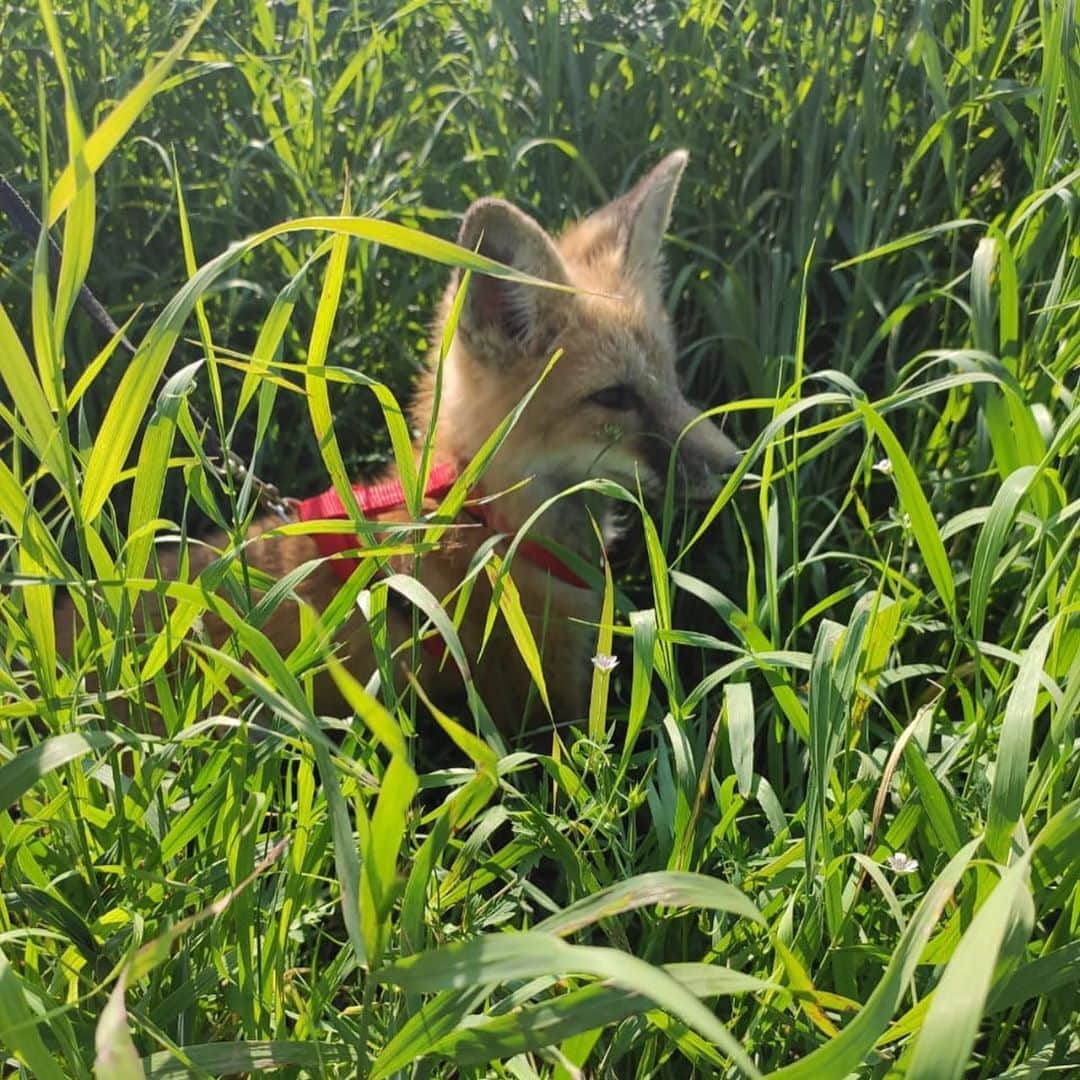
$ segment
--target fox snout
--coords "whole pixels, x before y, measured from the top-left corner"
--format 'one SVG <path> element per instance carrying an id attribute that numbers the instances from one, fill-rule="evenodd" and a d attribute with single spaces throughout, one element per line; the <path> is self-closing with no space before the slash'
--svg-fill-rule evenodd
<path id="1" fill-rule="evenodd" d="M 671 459 L 674 454 L 674 479 L 679 496 L 695 501 L 709 501 L 717 494 L 725 479 L 736 467 L 741 457 L 741 451 L 714 423 L 680 395 L 670 394 L 657 401 L 644 420 L 642 435 L 637 439 L 639 450 L 636 471 L 650 494 L 657 495 L 663 491 L 671 471 Z"/>
<path id="2" fill-rule="evenodd" d="M 685 496 L 696 501 L 711 500 L 716 494 L 726 478 L 738 465 L 742 452 L 710 419 L 693 414 L 676 439 L 676 459 L 675 478 Z M 692 406 L 686 405 L 691 414 L 696 413 Z"/>

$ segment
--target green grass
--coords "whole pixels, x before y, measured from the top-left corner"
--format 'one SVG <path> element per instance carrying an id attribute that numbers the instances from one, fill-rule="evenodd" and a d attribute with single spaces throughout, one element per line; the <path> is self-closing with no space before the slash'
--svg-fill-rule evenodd
<path id="1" fill-rule="evenodd" d="M 1080 1069 L 1079 559 L 1080 47 L 1069 3 L 771 2 L 626 5 L 408 4 L 49 4 L 0 8 L 0 167 L 55 224 L 66 254 L 57 280 L 6 222 L 0 229 L 0 1072 L 43 1077 L 218 1076 L 276 1068 L 282 1076 L 1033 1077 Z M 425 350 L 449 239 L 471 198 L 501 193 L 553 224 L 601 203 L 678 145 L 693 155 L 672 222 L 670 296 L 692 390 L 750 453 L 702 519 L 670 502 L 641 513 L 612 590 L 615 673 L 599 677 L 582 726 L 506 752 L 476 699 L 457 716 L 425 716 L 413 697 L 346 687 L 356 715 L 341 721 L 313 714 L 305 672 L 321 660 L 322 628 L 313 618 L 297 655 L 279 657 L 258 632 L 240 560 L 223 558 L 200 585 L 161 585 L 143 575 L 155 541 L 177 536 L 187 550 L 211 522 L 239 537 L 254 510 L 251 489 L 212 470 L 188 408 L 195 401 L 229 445 L 293 495 L 372 468 L 401 444 L 393 417 Z M 131 361 L 72 305 L 86 278 L 139 350 Z M 75 660 L 56 655 L 53 602 L 66 588 L 88 617 Z M 146 642 L 131 633 L 132 607 L 165 591 L 177 601 L 168 633 Z M 212 607 L 236 624 L 240 649 L 216 652 L 200 640 L 199 617 Z M 911 873 L 890 868 L 897 851 L 919 863 Z"/>

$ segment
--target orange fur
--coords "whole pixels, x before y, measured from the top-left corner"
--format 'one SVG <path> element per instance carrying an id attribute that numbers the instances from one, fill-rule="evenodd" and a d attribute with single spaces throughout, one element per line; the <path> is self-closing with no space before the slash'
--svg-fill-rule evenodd
<path id="1" fill-rule="evenodd" d="M 632 190 L 552 240 L 533 219 L 501 200 L 481 199 L 465 214 L 458 242 L 529 274 L 586 290 L 576 293 L 528 287 L 478 275 L 473 278 L 443 370 L 443 392 L 434 432 L 434 460 L 464 466 L 537 378 L 557 348 L 564 352 L 491 462 L 482 482 L 486 492 L 514 490 L 495 499 L 491 514 L 500 532 L 515 533 L 544 500 L 580 481 L 603 476 L 654 494 L 663 488 L 670 452 L 697 413 L 678 390 L 674 336 L 663 302 L 660 246 L 687 154 L 681 151 L 669 155 Z M 543 667 L 556 721 L 575 721 L 585 714 L 600 600 L 598 593 L 559 581 L 539 566 L 517 558 L 511 573 L 543 656 Z M 459 631 L 480 693 L 500 727 L 510 733 L 531 721 L 524 715 L 531 682 L 502 618 L 479 658 L 490 598 L 486 576 L 481 573 Z M 678 476 L 689 496 L 711 496 L 738 456 L 734 447 L 711 423 L 699 423 L 679 441 Z M 550 536 L 592 560 L 597 554 L 590 512 L 610 540 L 618 526 L 610 506 L 591 495 L 563 499 L 542 517 L 532 532 Z M 436 597 L 443 598 L 460 583 L 477 549 L 491 534 L 477 527 L 451 530 L 419 563 L 418 576 Z M 255 523 L 246 550 L 251 565 L 275 578 L 319 557 L 309 536 L 256 537 L 279 523 L 268 519 Z M 376 667 L 368 629 L 358 611 L 338 635 L 339 654 L 353 673 L 365 681 Z M 460 676 L 450 661 L 440 666 L 428 651 L 414 650 L 419 681 L 436 700 L 461 690 Z M 316 567 L 296 590 L 300 598 L 322 611 L 341 585 L 326 564 Z M 298 640 L 297 611 L 283 603 L 262 628 L 284 655 Z M 427 432 L 433 415 L 433 363 L 420 380 L 412 417 L 416 431 Z M 395 644 L 408 638 L 412 621 L 406 613 L 390 611 L 390 638 Z M 341 708 L 330 680 L 318 686 L 316 706 L 326 712 Z M 438 343 L 459 281 L 448 287 L 433 338 Z M 214 556 L 206 551 L 193 559 L 193 575 Z M 392 569 L 412 573 L 412 560 L 399 560 Z M 221 640 L 225 628 L 208 621 L 212 637 Z M 382 520 L 406 520 L 404 511 Z"/>

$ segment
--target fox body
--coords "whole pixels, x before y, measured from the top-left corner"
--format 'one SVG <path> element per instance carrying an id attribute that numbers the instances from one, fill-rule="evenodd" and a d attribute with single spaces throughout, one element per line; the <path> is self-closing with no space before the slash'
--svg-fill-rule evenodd
<path id="1" fill-rule="evenodd" d="M 711 497 L 738 457 L 733 444 L 710 422 L 692 423 L 699 415 L 678 390 L 675 339 L 664 305 L 660 247 L 687 155 L 680 150 L 667 157 L 627 193 L 553 239 L 532 218 L 500 199 L 482 198 L 469 208 L 460 227 L 459 243 L 527 274 L 576 290 L 552 290 L 474 274 L 442 367 L 441 395 L 433 432 L 433 461 L 463 468 L 541 374 L 557 349 L 562 354 L 483 473 L 484 492 L 503 492 L 488 504 L 485 527 L 461 517 L 471 528 L 452 528 L 422 559 L 402 558 L 391 569 L 415 575 L 440 600 L 462 582 L 479 547 L 498 534 L 516 534 L 544 501 L 587 478 L 608 478 L 655 495 L 665 484 L 672 451 L 677 447 L 676 475 L 687 497 Z M 510 572 L 540 651 L 554 720 L 574 721 L 585 713 L 601 598 L 596 591 L 567 582 L 539 562 L 515 557 Z M 538 717 L 526 718 L 526 702 L 539 707 L 520 653 L 501 618 L 484 642 L 491 591 L 485 574 L 479 574 L 458 632 L 477 688 L 497 724 L 508 734 Z M 610 503 L 588 491 L 559 499 L 530 529 L 594 561 L 597 554 L 594 520 L 609 541 L 618 529 Z M 274 533 L 280 522 L 270 518 L 254 523 L 245 551 L 249 564 L 276 578 L 320 557 L 312 536 Z M 376 668 L 370 628 L 357 611 L 338 633 L 337 654 L 356 677 L 366 680 Z M 413 648 L 414 674 L 435 701 L 462 690 L 461 673 L 430 650 Z M 300 598 L 323 611 L 342 585 L 338 575 L 323 561 L 295 589 Z M 284 654 L 298 642 L 297 610 L 289 603 L 280 605 L 261 628 Z M 428 432 L 433 412 L 436 353 L 419 383 L 412 417 L 415 431 Z M 390 643 L 396 646 L 413 633 L 412 613 L 391 607 L 387 612 Z M 320 675 L 315 707 L 331 712 L 341 705 L 331 680 Z M 438 343 L 460 282 L 451 281 L 432 336 Z M 215 558 L 213 541 L 190 560 L 193 574 Z M 382 515 L 383 521 L 408 520 L 405 510 Z M 224 638 L 224 627 L 207 623 L 212 639 Z"/>

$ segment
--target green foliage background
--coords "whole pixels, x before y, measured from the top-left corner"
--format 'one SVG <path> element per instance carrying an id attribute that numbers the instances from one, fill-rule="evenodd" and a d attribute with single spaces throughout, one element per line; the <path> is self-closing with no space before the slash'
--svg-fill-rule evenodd
<path id="1" fill-rule="evenodd" d="M 1080 1065 L 1075 1000 L 1080 967 L 1077 559 L 1080 303 L 1076 254 L 1080 64 L 1070 3 L 771 2 L 607 5 L 252 3 L 219 0 L 146 103 L 139 82 L 206 8 L 109 0 L 54 9 L 46 2 L 0 8 L 0 168 L 35 205 L 56 208 L 62 168 L 111 116 L 123 130 L 54 230 L 68 253 L 58 286 L 6 222 L 0 233 L 0 1037 L 9 1065 L 47 1075 L 113 1075 L 220 1075 L 277 1067 L 286 1075 L 797 1076 L 1033 1076 Z M 323 487 L 334 458 L 314 437 L 323 393 L 348 472 L 371 470 L 392 452 L 382 406 L 355 371 L 406 397 L 448 272 L 383 222 L 449 239 L 472 198 L 500 193 L 553 226 L 619 193 L 667 150 L 692 151 L 670 232 L 670 296 L 691 391 L 750 453 L 701 523 L 675 505 L 642 510 L 597 647 L 621 656 L 615 675 L 596 674 L 590 716 L 542 746 L 507 747 L 488 730 L 482 704 L 415 725 L 416 701 L 351 685 L 352 722 L 315 716 L 304 677 L 321 659 L 318 627 L 285 659 L 261 639 L 241 561 L 225 556 L 198 587 L 168 587 L 187 618 L 155 645 L 131 634 L 131 607 L 155 591 L 142 571 L 154 537 L 198 535 L 209 519 L 240 537 L 253 503 L 201 458 L 186 401 L 197 400 L 230 445 L 295 494 Z M 358 240 L 316 230 L 268 239 L 212 274 L 192 275 L 234 242 L 290 219 L 340 213 L 347 188 Z M 68 302 L 83 274 L 141 350 L 129 365 Z M 62 586 L 84 606 L 89 622 L 74 659 L 56 656 L 52 603 Z M 242 652 L 200 643 L 197 617 L 220 603 L 232 611 Z M 271 355 L 249 359 L 297 279 Z M 910 875 L 883 866 L 899 850 L 919 863 Z M 180 293 L 197 315 L 185 321 L 168 303 Z M 247 724 L 277 733 L 252 742 Z M 315 341 L 333 323 L 325 358 Z"/>

